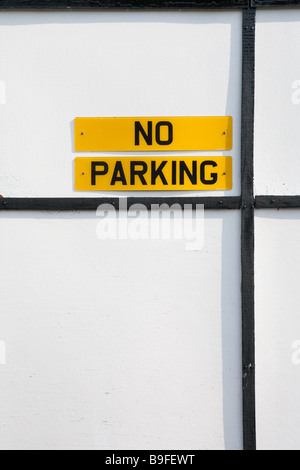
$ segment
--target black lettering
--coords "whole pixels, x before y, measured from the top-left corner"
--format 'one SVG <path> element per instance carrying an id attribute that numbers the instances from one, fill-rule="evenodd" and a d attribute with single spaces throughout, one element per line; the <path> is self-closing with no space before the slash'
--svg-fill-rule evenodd
<path id="1" fill-rule="evenodd" d="M 216 173 L 211 173 L 211 179 L 207 180 L 205 177 L 205 172 L 206 166 L 208 166 L 217 167 L 217 163 L 213 161 L 208 160 L 203 162 L 202 162 L 200 166 L 200 179 L 202 183 L 208 185 L 212 185 L 216 183 L 218 178 L 218 174 Z"/>
<path id="2" fill-rule="evenodd" d="M 146 162 L 140 161 L 132 161 L 130 162 L 131 174 L 131 179 L 130 183 L 131 185 L 135 185 L 135 177 L 137 176 L 139 177 L 141 182 L 143 185 L 147 185 L 147 183 L 144 177 L 144 176 L 148 169 L 148 166 Z M 141 166 L 143 168 L 141 169 L 136 169 L 137 166 Z"/>
<path id="3" fill-rule="evenodd" d="M 141 133 L 148 146 L 152 145 L 153 139 L 153 123 L 150 121 L 148 121 L 148 133 L 146 133 L 146 132 L 139 121 L 136 121 L 135 124 L 135 144 L 136 146 L 140 145 L 140 133 Z"/>
<path id="4" fill-rule="evenodd" d="M 156 126 L 156 140 L 157 144 L 166 146 L 171 144 L 173 141 L 173 126 L 170 122 L 166 121 L 160 121 Z M 165 127 L 166 125 L 168 128 L 168 136 L 169 134 L 168 140 L 165 141 L 161 140 L 161 127 Z"/>
<path id="5" fill-rule="evenodd" d="M 163 168 L 166 166 L 167 162 L 167 161 L 162 162 L 158 168 L 156 168 L 156 161 L 151 161 L 151 185 L 155 185 L 156 184 L 156 180 L 159 176 L 161 180 L 163 184 L 163 185 L 167 185 L 168 183 L 163 172 Z"/>
<path id="6" fill-rule="evenodd" d="M 112 187 L 116 182 L 120 181 L 125 187 L 127 184 L 127 183 L 123 167 L 121 161 L 117 161 L 115 166 L 114 171 L 111 182 Z M 119 173 L 119 177 L 118 175 Z"/>
<path id="7" fill-rule="evenodd" d="M 108 172 L 108 164 L 105 162 L 92 162 L 91 165 L 91 183 L 93 186 L 96 185 L 96 176 L 102 176 L 107 174 Z M 102 165 L 103 169 L 102 171 L 96 171 L 97 167 L 98 167 Z"/>
<path id="8" fill-rule="evenodd" d="M 172 185 L 176 185 L 177 183 L 177 161 L 172 161 Z"/>
<path id="9" fill-rule="evenodd" d="M 191 172 L 187 165 L 184 161 L 180 161 L 180 185 L 184 185 L 185 174 L 187 175 L 190 181 L 193 185 L 196 185 L 197 183 L 197 162 L 195 161 L 192 162 L 192 174 Z"/>

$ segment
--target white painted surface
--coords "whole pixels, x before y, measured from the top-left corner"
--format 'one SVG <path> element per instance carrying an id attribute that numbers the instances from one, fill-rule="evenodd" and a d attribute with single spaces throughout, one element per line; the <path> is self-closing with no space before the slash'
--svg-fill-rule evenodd
<path id="1" fill-rule="evenodd" d="M 240 213 L 207 212 L 205 246 L 201 252 L 188 252 L 180 242 L 101 242 L 96 239 L 96 214 L 4 213 L 0 217 L 1 301 L 0 324 L 0 345 L 6 350 L 0 361 L 0 449 L 238 449 L 242 448 L 240 269 Z M 73 119 L 78 116 L 213 116 L 232 115 L 234 120 L 234 149 L 230 152 L 196 152 L 192 154 L 210 156 L 229 155 L 233 157 L 233 190 L 226 195 L 240 195 L 240 126 L 242 13 L 236 12 L 0 12 L 0 151 L 1 157 L 0 194 L 7 197 L 75 197 L 102 195 L 98 193 L 78 193 L 74 191 L 73 165 L 75 156 L 74 148 Z M 225 192 L 203 192 L 197 194 L 217 196 Z"/>
<path id="2" fill-rule="evenodd" d="M 242 12 L 208 12 L 0 12 L 0 80 L 6 83 L 6 105 L 0 108 L 1 137 L 0 142 L 1 163 L 0 192 L 3 196 L 60 197 L 94 196 L 101 193 L 75 193 L 73 177 L 74 149 L 73 122 L 75 117 L 112 116 L 218 116 L 231 115 L 234 119 L 234 149 L 229 152 L 194 152 L 195 155 L 229 155 L 233 157 L 233 189 L 225 194 L 240 195 L 240 141 Z M 225 193 L 205 191 L 201 195 L 216 195 Z"/>
<path id="3" fill-rule="evenodd" d="M 300 210 L 286 210 L 282 211 L 258 211 L 256 215 L 256 341 L 257 389 L 257 436 L 259 449 L 299 450 L 300 413 L 299 406 L 300 374 L 300 318 L 299 314 L 300 296 L 299 286 L 300 270 Z"/>
<path id="4" fill-rule="evenodd" d="M 300 37 L 300 9 L 272 10 L 257 11 L 256 71 L 256 101 L 255 124 L 255 190 L 257 194 L 295 195 L 300 193 L 300 161 L 299 157 L 300 139 L 299 127 L 300 119 L 300 63 L 299 59 Z"/>
<path id="5" fill-rule="evenodd" d="M 0 339 L 6 343 L 7 364 L 0 367 L 1 396 L 0 405 L 0 449 L 238 449 L 242 448 L 240 282 L 240 214 L 236 211 L 207 211 L 205 226 L 205 246 L 201 252 L 186 252 L 182 242 L 165 242 L 99 241 L 96 237 L 97 220 L 94 214 L 7 213 L 0 218 L 1 243 L 0 248 L 1 322 Z"/>

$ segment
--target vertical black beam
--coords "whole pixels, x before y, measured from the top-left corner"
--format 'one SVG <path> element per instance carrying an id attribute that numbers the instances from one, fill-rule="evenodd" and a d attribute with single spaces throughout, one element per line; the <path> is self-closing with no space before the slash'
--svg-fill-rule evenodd
<path id="1" fill-rule="evenodd" d="M 243 61 L 242 84 L 242 125 L 241 136 L 242 140 L 241 149 L 242 214 L 241 233 L 242 291 L 242 305 L 243 379 L 243 430 L 244 450 L 256 450 L 256 423 L 255 400 L 255 327 L 254 304 L 254 190 L 254 166 L 253 161 L 254 139 L 255 59 L 255 39 L 256 9 L 248 9 L 243 11 Z"/>

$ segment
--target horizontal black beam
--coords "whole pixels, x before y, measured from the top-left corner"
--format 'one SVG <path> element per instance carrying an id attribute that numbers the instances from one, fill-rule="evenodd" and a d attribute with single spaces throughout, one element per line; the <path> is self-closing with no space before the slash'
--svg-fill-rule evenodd
<path id="1" fill-rule="evenodd" d="M 0 198 L 0 211 L 75 211 L 91 211 L 96 210 L 99 205 L 104 204 L 112 204 L 118 211 L 119 207 L 119 198 L 115 197 L 106 197 L 102 198 Z M 165 204 L 171 205 L 178 204 L 182 207 L 186 204 L 192 204 L 194 208 L 198 204 L 203 204 L 206 209 L 228 209 L 234 210 L 241 209 L 243 205 L 240 197 L 234 197 L 227 196 L 223 197 L 132 197 L 128 198 L 128 208 L 135 204 L 142 204 L 151 210 L 151 205 L 158 204 L 160 205 Z M 255 209 L 263 209 L 300 208 L 300 196 L 256 196 L 255 201 Z"/>
<path id="2" fill-rule="evenodd" d="M 167 0 L 0 0 L 0 9 L 65 9 L 69 8 L 74 9 L 171 9 L 189 9 L 238 8 L 249 7 L 249 0 L 195 0 L 191 1 Z"/>
<path id="3" fill-rule="evenodd" d="M 252 0 L 252 6 L 257 8 L 262 7 L 280 7 L 284 6 L 287 7 L 291 7 L 300 6 L 300 0 Z"/>
<path id="4" fill-rule="evenodd" d="M 182 207 L 186 204 L 192 204 L 195 209 L 197 204 L 203 204 L 206 209 L 227 209 L 232 210 L 241 208 L 241 197 L 229 197 L 227 196 L 222 198 L 214 197 L 186 197 L 154 198 L 149 197 L 129 198 L 128 201 L 129 205 L 137 203 L 145 205 L 149 209 L 151 209 L 151 205 L 156 204 L 160 205 L 165 203 L 169 205 L 178 204 Z"/>
<path id="5" fill-rule="evenodd" d="M 119 207 L 119 198 L 113 198 L 110 197 L 106 198 L 4 198 L 0 199 L 0 211 L 78 211 L 94 211 L 102 204 L 112 204 L 118 211 Z M 203 204 L 206 209 L 241 209 L 241 197 L 226 197 L 222 198 L 212 197 L 158 197 L 131 197 L 127 199 L 128 208 L 135 204 L 143 204 L 149 210 L 153 204 L 159 205 L 166 204 L 170 206 L 174 204 L 178 204 L 183 208 L 185 204 L 192 204 L 195 209 L 197 204 Z"/>
<path id="6" fill-rule="evenodd" d="M 255 207 L 258 209 L 272 209 L 293 208 L 300 208 L 300 196 L 257 196 L 255 200 Z"/>
<path id="7" fill-rule="evenodd" d="M 0 0 L 0 10 L 9 10 L 14 9 L 23 10 L 40 10 L 44 9 L 53 10 L 63 10 L 70 9 L 77 10 L 108 9 L 112 10 L 119 9 L 139 10 L 146 9 L 150 10 L 161 9 L 179 9 L 183 10 L 188 9 L 230 9 L 249 8 L 272 7 L 291 7 L 300 6 L 300 0 L 185 0 L 101 0 Z"/>

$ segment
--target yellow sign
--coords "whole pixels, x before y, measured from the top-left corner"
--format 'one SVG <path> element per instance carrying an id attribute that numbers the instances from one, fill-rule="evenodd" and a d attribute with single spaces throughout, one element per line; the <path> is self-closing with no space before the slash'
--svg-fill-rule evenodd
<path id="1" fill-rule="evenodd" d="M 145 117 L 143 118 L 75 118 L 75 151 L 89 152 L 94 151 L 198 151 L 227 151 L 232 149 L 232 117 Z"/>
<path id="2" fill-rule="evenodd" d="M 154 190 L 158 191 L 191 190 L 232 190 L 232 157 L 226 157 L 113 157 L 81 158 L 75 158 L 75 190 L 80 191 L 145 191 Z"/>

